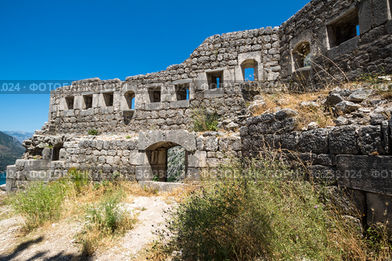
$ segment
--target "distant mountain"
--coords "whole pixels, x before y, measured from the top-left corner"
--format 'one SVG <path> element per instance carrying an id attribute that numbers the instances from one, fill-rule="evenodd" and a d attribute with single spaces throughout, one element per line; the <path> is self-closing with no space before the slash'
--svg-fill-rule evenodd
<path id="1" fill-rule="evenodd" d="M 17 159 L 21 157 L 25 150 L 25 149 L 22 145 L 17 139 L 2 132 L 0 132 L 0 172 L 5 171 L 7 165 L 13 165 Z"/>
<path id="2" fill-rule="evenodd" d="M 17 131 L 1 131 L 4 133 L 10 136 L 14 137 L 21 143 L 25 140 L 32 137 L 34 133 L 33 132 Z"/>

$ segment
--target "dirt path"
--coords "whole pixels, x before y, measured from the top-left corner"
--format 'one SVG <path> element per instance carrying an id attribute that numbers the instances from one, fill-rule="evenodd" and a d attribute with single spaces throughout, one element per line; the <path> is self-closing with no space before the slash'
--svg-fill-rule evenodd
<path id="1" fill-rule="evenodd" d="M 25 237 L 20 237 L 20 229 L 24 221 L 19 217 L 6 217 L 0 220 L 0 260 L 80 260 L 84 259 L 81 255 L 79 246 L 74 241 L 75 235 L 79 232 L 82 227 L 81 221 L 73 220 L 62 220 L 61 222 L 41 228 Z M 123 203 L 121 206 L 132 214 L 136 214 L 138 221 L 133 229 L 125 234 L 114 247 L 101 251 L 99 249 L 95 256 L 88 260 L 132 260 L 137 256 L 138 252 L 142 250 L 152 242 L 155 238 L 154 231 L 163 226 L 165 218 L 164 211 L 171 207 L 160 197 L 155 196 L 153 197 L 134 197 L 132 203 Z M 0 213 L 7 211 L 6 206 L 0 206 Z"/>
<path id="2" fill-rule="evenodd" d="M 158 229 L 163 227 L 165 219 L 164 211 L 171 207 L 159 197 L 137 197 L 132 204 L 129 204 L 125 207 L 130 210 L 135 210 L 138 215 L 138 222 L 133 230 L 128 232 L 121 241 L 122 241 L 118 246 L 107 251 L 101 254 L 98 253 L 94 260 L 131 260 L 136 258 L 137 254 L 156 238 L 154 232 Z"/>

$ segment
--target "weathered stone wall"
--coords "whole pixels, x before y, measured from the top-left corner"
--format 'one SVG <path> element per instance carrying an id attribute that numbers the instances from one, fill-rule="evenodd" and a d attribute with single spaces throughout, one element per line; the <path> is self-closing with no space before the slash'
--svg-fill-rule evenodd
<path id="1" fill-rule="evenodd" d="M 216 112 L 220 117 L 220 121 L 231 119 L 237 120 L 239 116 L 246 114 L 245 105 L 245 100 L 242 93 L 244 84 L 236 83 L 228 85 L 224 88 L 205 90 L 201 86 L 195 87 L 196 83 L 191 82 L 191 90 L 190 99 L 178 101 L 173 100 L 164 100 L 158 103 L 150 103 L 137 98 L 135 109 L 131 110 L 124 108 L 124 101 L 122 99 L 127 91 L 122 91 L 129 84 L 116 81 L 106 85 L 104 81 L 93 80 L 88 83 L 86 89 L 93 93 L 96 102 L 93 103 L 93 107 L 88 109 L 83 109 L 81 103 L 83 93 L 89 93 L 84 91 L 83 87 L 76 88 L 77 84 L 68 90 L 67 88 L 58 90 L 58 97 L 52 97 L 54 108 L 65 108 L 60 104 L 65 102 L 63 98 L 71 96 L 76 97 L 74 109 L 70 110 L 55 109 L 51 113 L 51 122 L 46 127 L 42 133 L 49 134 L 68 133 L 87 134 L 88 130 L 95 129 L 102 133 L 129 133 L 142 130 L 152 130 L 157 129 L 166 130 L 187 129 L 189 130 L 193 128 L 193 118 L 195 111 L 202 108 L 212 112 Z M 114 101 L 113 106 L 106 107 L 101 94 L 112 90 L 114 94 Z M 166 96 L 172 99 L 176 95 L 171 93 Z M 138 91 L 135 96 L 138 97 Z"/>
<path id="2" fill-rule="evenodd" d="M 240 128 L 244 157 L 254 157 L 264 150 L 272 148 L 285 150 L 289 158 L 301 160 L 309 165 L 309 169 L 315 180 L 321 181 L 329 185 L 338 185 L 352 189 L 355 194 L 354 198 L 361 211 L 366 214 L 366 222 L 382 221 L 391 220 L 392 216 L 385 216 L 383 211 L 392 212 L 390 202 L 392 198 L 392 162 L 391 139 L 392 121 L 383 121 L 379 124 L 371 125 L 349 125 L 315 129 L 304 131 L 295 131 L 295 112 L 289 109 L 285 109 L 274 113 L 268 113 L 249 118 L 246 125 Z"/>
<path id="3" fill-rule="evenodd" d="M 319 88 L 323 85 L 330 84 L 332 80 L 341 81 L 357 79 L 365 73 L 392 73 L 392 54 L 391 35 L 392 30 L 391 15 L 391 8 L 388 0 L 365 0 L 359 1 L 353 0 L 335 1 L 313 0 L 280 27 L 281 79 L 286 82 L 293 80 L 299 84 L 298 88 L 305 90 L 311 87 Z M 344 21 L 347 17 L 357 15 L 356 21 L 360 30 L 349 39 L 335 46 L 333 25 Z M 311 66 L 310 70 L 295 68 L 295 58 L 293 53 L 296 47 L 305 42 L 310 43 L 311 61 Z"/>
<path id="4" fill-rule="evenodd" d="M 280 70 L 279 61 L 280 57 L 279 50 L 278 28 L 258 29 L 212 36 L 206 39 L 182 64 L 169 66 L 165 71 L 143 75 L 128 77 L 126 81 L 90 79 L 75 82 L 70 86 L 57 89 L 51 95 L 50 122 L 45 126 L 44 133 L 78 133 L 85 134 L 88 129 L 96 129 L 102 132 L 125 132 L 149 129 L 185 129 L 191 125 L 192 108 L 207 106 L 209 110 L 215 110 L 218 114 L 227 118 L 238 114 L 244 107 L 241 90 L 238 84 L 244 81 L 243 71 L 240 65 L 245 61 L 251 60 L 256 62 L 255 75 L 261 86 L 267 89 L 276 85 Z M 213 72 L 222 72 L 223 82 L 219 89 L 211 89 L 208 85 L 207 74 Z M 176 97 L 175 87 L 180 84 L 187 84 L 189 88 L 189 99 L 179 101 Z M 161 98 L 160 102 L 151 102 L 148 90 L 160 88 Z M 135 93 L 135 108 L 130 109 L 124 95 L 129 92 Z M 103 95 L 109 92 L 114 93 L 113 106 L 106 106 Z M 92 95 L 93 99 L 92 108 L 85 109 L 83 95 Z M 73 109 L 67 108 L 66 97 L 74 97 Z"/>
<path id="5" fill-rule="evenodd" d="M 142 132 L 129 136 L 121 135 L 99 136 L 86 136 L 64 135 L 53 136 L 41 135 L 35 135 L 33 139 L 28 141 L 28 152 L 23 159 L 19 159 L 14 166 L 7 166 L 7 187 L 8 191 L 23 187 L 31 181 L 46 181 L 53 180 L 66 175 L 69 169 L 75 168 L 89 173 L 91 179 L 96 181 L 109 180 L 115 177 L 125 180 L 135 180 L 139 181 L 152 180 L 157 173 L 153 173 L 146 152 L 150 147 L 160 143 L 171 143 L 181 146 L 187 153 L 185 166 L 187 170 L 184 178 L 192 179 L 197 178 L 203 169 L 216 167 L 229 157 L 239 157 L 241 153 L 241 143 L 239 135 L 215 132 L 196 133 L 179 130 L 169 131 L 152 131 Z M 57 160 L 52 159 L 54 146 L 60 142 L 63 143 Z M 39 155 L 32 156 L 33 152 L 39 146 L 42 150 Z"/>

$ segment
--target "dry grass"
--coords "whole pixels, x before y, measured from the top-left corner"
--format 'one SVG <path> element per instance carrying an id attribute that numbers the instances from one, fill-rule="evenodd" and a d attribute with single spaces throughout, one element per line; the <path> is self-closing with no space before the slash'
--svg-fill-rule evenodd
<path id="1" fill-rule="evenodd" d="M 298 122 L 297 130 L 307 126 L 311 122 L 317 122 L 320 127 L 334 126 L 334 116 L 330 109 L 324 106 L 323 107 L 323 102 L 331 91 L 336 88 L 351 90 L 362 88 L 374 89 L 375 91 L 372 97 L 377 97 L 381 99 L 392 100 L 392 87 L 385 86 L 385 83 L 374 83 L 355 81 L 357 82 L 350 82 L 337 85 L 332 85 L 318 91 L 305 93 L 286 93 L 264 94 L 262 95 L 264 99 L 265 104 L 259 107 L 253 112 L 253 116 L 257 116 L 264 113 L 274 113 L 278 108 L 281 109 L 288 108 L 296 110 L 298 114 L 297 118 Z M 310 106 L 301 106 L 301 102 L 316 102 L 319 106 L 314 107 Z"/>
<path id="2" fill-rule="evenodd" d="M 156 196 L 158 193 L 159 192 L 146 186 L 142 186 L 136 182 L 122 182 L 120 183 L 127 195 L 136 196 Z"/>
<path id="3" fill-rule="evenodd" d="M 295 109 L 298 113 L 297 117 L 298 121 L 297 129 L 301 129 L 306 126 L 311 122 L 317 122 L 320 127 L 334 126 L 333 115 L 329 111 L 325 111 L 324 106 L 301 106 L 301 102 L 316 102 L 321 104 L 321 101 L 327 97 L 331 89 L 323 89 L 323 90 L 316 92 L 296 94 L 289 93 L 267 94 L 263 94 L 265 105 L 259 108 L 259 110 L 255 111 L 253 115 L 256 116 L 268 112 L 272 113 L 276 112 L 276 108 L 284 109 L 285 108 Z"/>
<path id="4" fill-rule="evenodd" d="M 380 96 L 381 99 L 384 99 L 390 101 L 392 100 L 392 87 L 391 85 L 391 89 L 383 90 L 378 90 L 376 91 L 376 95 Z"/>
<path id="5" fill-rule="evenodd" d="M 133 201 L 133 197 L 144 196 L 154 196 L 158 195 L 157 191 L 150 189 L 146 187 L 143 187 L 136 182 L 121 181 L 114 184 L 112 183 L 106 183 L 106 185 L 98 185 L 90 184 L 84 187 L 82 192 L 80 194 L 76 194 L 74 190 L 72 193 L 75 193 L 66 198 L 63 209 L 65 210 L 62 214 L 62 218 L 73 216 L 80 216 L 83 212 L 85 207 L 102 199 L 108 192 L 113 191 L 121 191 L 124 195 L 122 202 L 126 202 L 130 203 Z"/>
<path id="6" fill-rule="evenodd" d="M 143 261 L 148 260 L 155 261 L 159 261 L 174 260 L 168 252 L 170 251 L 164 251 L 165 246 L 162 242 L 154 241 L 154 242 L 150 244 L 141 251 L 138 254 L 134 260 L 137 261 Z"/>
<path id="7" fill-rule="evenodd" d="M 7 194 L 4 192 L 0 192 L 0 206 L 2 206 L 6 204 L 7 198 Z"/>
<path id="8" fill-rule="evenodd" d="M 188 183 L 184 185 L 184 186 L 176 188 L 170 191 L 166 192 L 160 192 L 159 194 L 163 199 L 165 202 L 169 204 L 173 202 L 179 203 L 183 202 L 186 198 L 200 187 L 197 183 Z"/>
<path id="9" fill-rule="evenodd" d="M 77 235 L 77 240 L 81 245 L 83 253 L 88 256 L 91 256 L 98 251 L 104 251 L 113 247 L 117 245 L 119 240 L 125 233 L 133 228 L 136 222 L 136 216 L 127 216 L 118 224 L 118 228 L 115 232 L 109 233 L 96 226 L 92 226 L 91 228 L 83 230 L 82 232 Z"/>
<path id="10" fill-rule="evenodd" d="M 12 212 L 14 212 L 13 209 L 8 206 L 7 207 L 8 201 L 7 193 L 6 195 L 5 193 L 3 194 L 4 193 L 0 194 L 0 221 L 11 217 L 16 214 Z"/>
<path id="11" fill-rule="evenodd" d="M 245 252 L 245 256 L 237 256 L 229 260 L 254 260 L 253 256 L 246 256 L 246 250 L 262 251 L 263 248 L 271 251 L 268 260 L 390 260 L 392 252 L 389 239 L 384 231 L 378 232 L 368 236 L 362 234 L 359 224 L 356 220 L 339 211 L 330 200 L 321 200 L 330 195 L 326 191 L 303 180 L 265 179 L 257 179 L 255 187 L 252 183 L 246 182 L 246 187 L 231 180 L 226 181 L 221 184 L 213 183 L 194 193 L 190 192 L 188 199 L 180 203 L 174 219 L 169 222 L 169 229 L 162 232 L 163 237 L 149 246 L 141 252 L 136 260 L 172 260 L 176 257 L 185 259 L 189 256 L 176 255 L 181 248 L 183 255 L 188 251 L 193 255 L 192 259 L 207 259 L 194 254 L 192 246 L 201 248 L 199 254 L 210 248 L 209 254 L 220 249 L 226 246 L 230 252 L 234 244 L 238 244 L 244 251 L 235 252 L 236 256 Z M 266 162 L 266 168 L 261 167 L 258 161 L 248 174 L 265 171 L 269 173 L 278 173 L 280 167 L 284 173 L 290 169 Z M 265 246 L 254 240 L 250 235 L 258 228 L 261 232 L 260 237 L 267 235 L 268 239 Z M 265 215 L 271 215 L 271 219 L 267 219 L 271 227 L 258 224 L 261 215 L 258 210 Z M 238 188 L 250 189 L 243 201 L 238 193 Z M 241 226 L 241 221 L 250 221 L 251 230 L 247 230 L 248 226 Z M 230 212 L 239 199 L 238 207 L 240 211 Z M 227 237 L 234 235 L 241 235 L 228 240 L 228 245 L 224 244 Z M 174 235 L 174 239 L 180 241 L 171 241 L 169 234 Z M 227 219 L 220 221 L 225 215 L 229 215 Z M 244 215 L 243 207 L 249 213 Z M 184 227 L 171 227 L 180 224 Z M 223 260 L 220 255 L 216 260 Z M 231 223 L 234 218 L 236 226 Z M 215 240 L 219 240 L 219 244 L 215 244 Z"/>
<path id="12" fill-rule="evenodd" d="M 131 215 L 120 209 L 117 211 L 117 204 L 126 202 L 131 203 L 134 197 L 145 196 L 158 196 L 157 191 L 140 186 L 138 183 L 125 181 L 113 182 L 104 181 L 100 183 L 87 182 L 79 187 L 68 186 L 65 193 L 64 200 L 62 201 L 58 219 L 53 219 L 43 220 L 36 229 L 21 229 L 18 233 L 18 238 L 24 240 L 33 236 L 47 235 L 47 232 L 52 231 L 54 222 L 58 224 L 62 224 L 71 222 L 75 226 L 79 226 L 84 227 L 87 221 L 88 211 L 95 208 L 100 209 L 105 213 L 108 205 L 102 205 L 106 198 L 112 195 L 119 195 L 119 201 L 116 202 L 112 215 L 112 219 L 116 220 L 115 231 L 108 232 L 100 227 L 93 224 L 88 228 L 85 228 L 75 236 L 84 254 L 90 255 L 97 250 L 107 249 L 117 244 L 117 239 L 127 231 L 132 229 L 137 219 L 137 215 Z M 12 217 L 15 213 L 8 211 L 0 212 L 0 220 Z M 1 195 L 0 205 L 3 209 L 8 208 L 8 200 L 6 196 Z M 104 219 L 106 214 L 102 214 Z"/>
<path id="13" fill-rule="evenodd" d="M 76 235 L 76 241 L 80 244 L 84 255 L 91 256 L 98 250 L 105 250 L 115 245 L 117 241 L 126 231 L 131 230 L 136 222 L 136 216 L 130 214 L 125 210 L 119 209 L 119 203 L 126 201 L 131 194 L 141 194 L 141 189 L 133 182 L 104 182 L 93 184 L 91 183 L 83 187 L 82 193 L 69 197 L 66 203 L 68 207 L 68 215 L 73 215 L 83 223 L 84 227 L 82 231 Z"/>

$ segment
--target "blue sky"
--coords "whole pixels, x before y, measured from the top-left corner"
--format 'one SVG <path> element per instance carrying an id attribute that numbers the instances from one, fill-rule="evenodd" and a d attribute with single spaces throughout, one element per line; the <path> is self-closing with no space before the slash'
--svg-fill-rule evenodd
<path id="1" fill-rule="evenodd" d="M 123 80 L 128 76 L 164 70 L 168 65 L 182 63 L 207 36 L 228 32 L 258 28 L 268 26 L 278 26 L 306 4 L 310 0 L 250 1 L 210 1 L 148 1 L 52 0 L 45 1 L 37 0 L 0 0 L 0 7 L 0 80 L 75 80 L 96 77 L 103 79 L 119 78 Z M 49 102 L 49 95 L 0 94 L 0 130 L 15 130 L 32 131 L 40 128 L 47 119 Z"/>

